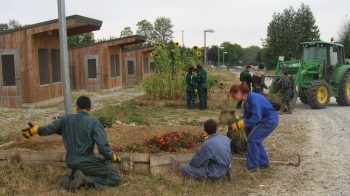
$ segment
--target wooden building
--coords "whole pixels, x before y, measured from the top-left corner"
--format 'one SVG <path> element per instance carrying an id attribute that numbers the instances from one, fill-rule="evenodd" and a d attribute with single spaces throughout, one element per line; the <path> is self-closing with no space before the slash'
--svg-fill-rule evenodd
<path id="1" fill-rule="evenodd" d="M 121 64 L 124 65 L 123 68 L 122 72 L 124 77 L 123 78 L 123 84 L 136 84 L 143 80 L 144 79 L 150 74 L 154 72 L 154 62 L 153 58 L 151 54 L 153 50 L 153 47 L 145 47 L 147 48 L 131 49 L 124 49 L 122 52 L 122 60 Z"/>
<path id="2" fill-rule="evenodd" d="M 19 107 L 26 103 L 35 103 L 60 97 L 62 97 L 62 92 L 61 71 L 59 46 L 58 19 L 30 25 L 11 30 L 0 32 L 0 106 L 13 107 Z M 77 15 L 66 17 L 67 29 L 67 35 L 70 36 L 92 31 L 99 30 L 102 24 L 102 21 L 97 20 Z"/>
<path id="3" fill-rule="evenodd" d="M 78 90 L 99 91 L 103 89 L 113 90 L 122 87 L 122 84 L 128 81 L 135 81 L 141 77 L 142 73 L 138 63 L 137 59 L 143 60 L 143 56 L 139 55 L 149 54 L 144 50 L 139 50 L 131 52 L 122 52 L 125 47 L 145 42 L 145 37 L 135 35 L 135 36 L 126 37 L 109 40 L 92 44 L 87 46 L 72 48 L 69 50 L 71 77 L 73 88 Z"/>

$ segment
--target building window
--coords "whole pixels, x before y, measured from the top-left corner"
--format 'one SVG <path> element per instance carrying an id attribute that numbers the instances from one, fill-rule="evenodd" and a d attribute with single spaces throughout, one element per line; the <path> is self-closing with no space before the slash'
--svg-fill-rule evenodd
<path id="1" fill-rule="evenodd" d="M 143 59 L 144 72 L 145 74 L 149 73 L 149 60 L 147 57 Z"/>
<path id="2" fill-rule="evenodd" d="M 120 68 L 119 59 L 119 55 L 110 55 L 110 65 L 111 73 L 111 77 L 119 77 L 120 75 Z"/>
<path id="3" fill-rule="evenodd" d="M 95 79 L 97 78 L 97 60 L 95 59 L 88 59 L 88 78 Z"/>
<path id="4" fill-rule="evenodd" d="M 129 60 L 127 61 L 128 75 L 135 75 L 135 65 L 133 60 Z"/>
<path id="5" fill-rule="evenodd" d="M 15 71 L 14 55 L 3 55 L 1 56 L 2 70 L 3 82 L 3 86 L 16 86 Z"/>
<path id="6" fill-rule="evenodd" d="M 59 49 L 52 49 L 51 52 L 51 57 L 52 73 L 52 82 L 60 82 L 61 80 L 60 62 L 60 53 Z"/>
<path id="7" fill-rule="evenodd" d="M 153 73 L 154 73 L 155 69 L 155 65 L 154 61 L 151 61 L 150 64 L 150 72 Z"/>
<path id="8" fill-rule="evenodd" d="M 40 85 L 50 84 L 49 83 L 50 76 L 49 67 L 49 58 L 48 49 L 38 49 L 39 65 L 40 81 Z"/>

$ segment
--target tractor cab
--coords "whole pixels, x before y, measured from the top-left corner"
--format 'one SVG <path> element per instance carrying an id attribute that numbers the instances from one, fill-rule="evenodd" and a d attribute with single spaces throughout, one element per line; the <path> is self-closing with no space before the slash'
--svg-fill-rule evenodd
<path id="1" fill-rule="evenodd" d="M 296 92 L 294 98 L 295 101 L 298 96 L 302 102 L 311 106 L 311 108 L 318 109 L 324 108 L 330 103 L 330 97 L 335 97 L 338 104 L 342 106 L 350 106 L 350 65 L 345 64 L 344 49 L 343 45 L 334 42 L 312 41 L 310 42 L 305 42 L 301 44 L 302 53 L 302 57 L 300 60 L 290 61 L 279 61 L 276 67 L 276 70 L 270 88 L 270 93 L 278 93 L 278 85 L 279 77 L 284 70 L 295 78 L 294 81 L 296 88 Z"/>
<path id="2" fill-rule="evenodd" d="M 332 79 L 334 79 L 334 75 L 337 68 L 338 67 L 345 64 L 344 52 L 343 45 L 336 43 L 330 42 L 314 41 L 312 42 L 305 42 L 301 44 L 302 46 L 302 59 L 304 62 L 308 62 L 317 60 L 323 62 L 324 69 L 322 74 L 327 82 L 332 82 Z"/>

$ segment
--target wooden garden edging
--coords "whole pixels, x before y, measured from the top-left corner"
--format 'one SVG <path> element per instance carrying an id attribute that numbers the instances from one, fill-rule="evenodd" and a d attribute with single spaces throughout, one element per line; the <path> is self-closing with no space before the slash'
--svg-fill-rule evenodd
<path id="1" fill-rule="evenodd" d="M 153 155 L 146 153 L 123 153 L 121 156 L 123 160 L 122 163 L 118 163 L 114 164 L 114 167 L 123 171 L 136 173 L 141 174 L 162 174 L 172 172 L 177 172 L 179 169 L 179 167 L 190 160 L 194 154 L 192 153 L 187 153 L 167 155 Z M 19 162 L 30 165 L 44 165 L 48 163 L 61 166 L 65 166 L 65 152 L 33 151 L 4 150 L 0 150 L 0 161 L 14 161 Z"/>

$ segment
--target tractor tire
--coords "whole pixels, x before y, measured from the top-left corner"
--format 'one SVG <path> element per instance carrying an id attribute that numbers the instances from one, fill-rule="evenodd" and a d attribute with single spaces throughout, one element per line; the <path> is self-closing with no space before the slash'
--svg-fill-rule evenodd
<path id="1" fill-rule="evenodd" d="M 309 105 L 310 105 L 312 109 L 322 109 L 326 107 L 329 103 L 330 102 L 330 98 L 331 92 L 328 83 L 322 80 L 316 80 L 318 81 L 314 81 L 310 86 L 307 91 L 307 101 Z"/>
<path id="2" fill-rule="evenodd" d="M 341 81 L 339 85 L 338 96 L 336 100 L 337 100 L 338 105 L 343 106 L 350 106 L 350 71 L 347 71 L 344 75 L 342 80 Z"/>
<path id="3" fill-rule="evenodd" d="M 302 96 L 304 97 L 300 97 L 300 101 L 304 104 L 308 104 L 308 101 L 306 96 Z"/>

